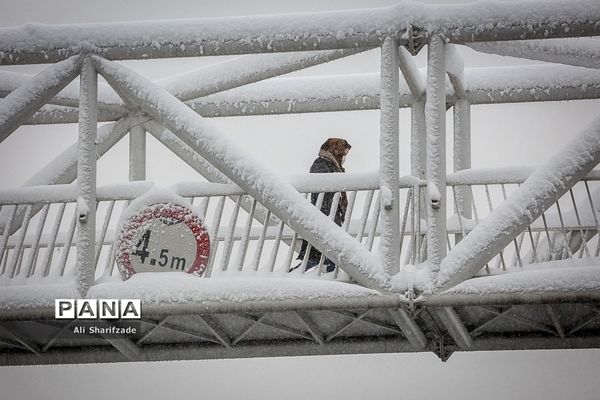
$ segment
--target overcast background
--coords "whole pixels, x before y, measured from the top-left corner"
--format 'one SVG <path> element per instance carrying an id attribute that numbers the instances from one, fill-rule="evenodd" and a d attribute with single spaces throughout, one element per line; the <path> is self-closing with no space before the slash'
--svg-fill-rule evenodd
<path id="1" fill-rule="evenodd" d="M 132 398 L 184 398 L 190 396 L 214 399 L 331 399 L 400 398 L 495 399 L 518 398 L 545 399 L 599 399 L 600 350 L 562 351 L 456 353 L 444 364 L 433 354 L 394 354 L 180 362 L 133 364 L 26 367 L 0 367 L 0 399 Z M 325 138 L 332 136 L 345 137 L 353 146 L 346 167 L 349 172 L 378 169 L 379 112 L 375 111 L 353 112 L 261 117 L 241 117 L 211 120 L 234 140 L 243 144 L 252 155 L 284 174 L 306 171 L 315 157 L 318 148 Z M 305 0 L 301 1 L 275 0 L 222 0 L 217 2 L 182 0 L 105 0 L 101 1 L 51 0 L 0 0 L 0 26 L 14 26 L 28 22 L 67 23 L 170 19 L 298 12 L 386 6 L 394 4 L 394 0 Z M 598 100 L 557 103 L 477 106 L 472 111 L 473 167 L 491 167 L 540 163 L 554 153 L 598 114 Z M 17 187 L 77 139 L 76 125 L 47 127 L 22 127 L 0 145 L 0 188 Z M 149 137 L 148 142 L 148 179 L 166 187 L 178 181 L 197 179 L 197 174 Z M 227 59 L 226 57 L 126 62 L 125 64 L 152 79 L 158 78 Z M 293 75 L 379 72 L 379 56 L 377 50 L 299 72 Z M 99 161 L 99 185 L 127 180 L 127 142 L 126 138 Z M 466 67 L 533 63 L 528 61 L 479 54 L 463 48 Z M 409 174 L 409 113 L 405 109 L 401 113 L 401 174 Z M 2 67 L 2 69 L 29 72 L 38 72 L 44 66 Z M 425 49 L 417 57 L 418 66 L 425 66 Z M 451 117 L 448 113 L 448 144 L 452 143 Z"/>

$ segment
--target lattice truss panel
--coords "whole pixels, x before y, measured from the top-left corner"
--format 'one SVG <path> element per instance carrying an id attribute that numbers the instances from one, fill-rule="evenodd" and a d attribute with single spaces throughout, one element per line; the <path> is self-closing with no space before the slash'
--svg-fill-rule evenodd
<path id="1" fill-rule="evenodd" d="M 476 350 L 597 347 L 600 342 L 600 222 L 600 172 L 594 169 L 600 160 L 600 119 L 596 119 L 540 168 L 480 170 L 471 169 L 470 112 L 472 105 L 591 99 L 600 98 L 599 4 L 589 0 L 564 5 L 560 2 L 511 4 L 459 5 L 437 9 L 411 3 L 383 9 L 326 13 L 155 23 L 58 26 L 33 25 L 0 29 L 0 65 L 53 63 L 36 76 L 0 70 L 0 143 L 24 124 L 79 123 L 79 140 L 18 189 L 0 190 L 0 364 L 146 360 L 434 350 L 444 361 L 455 350 Z M 118 221 L 130 203 L 152 189 L 145 180 L 145 142 L 149 133 L 199 173 L 202 181 L 177 183 L 170 191 L 190 201 L 206 219 L 211 239 L 211 255 L 205 277 L 190 287 L 167 281 L 164 293 L 150 280 L 121 282 L 115 264 Z M 373 173 L 309 175 L 286 179 L 254 162 L 238 144 L 232 142 L 207 119 L 217 117 L 362 110 L 380 109 L 380 169 Z M 80 343 L 67 335 L 69 326 L 52 319 L 55 298 L 103 297 L 142 298 L 145 313 L 138 336 L 89 338 Z M 231 55 L 244 57 L 152 82 L 121 65 L 120 60 Z M 382 73 L 307 78 L 278 76 L 380 47 Z M 130 183 L 96 187 L 96 161 L 128 134 L 130 141 Z M 465 44 L 477 51 L 555 63 L 532 66 L 485 68 L 465 68 L 457 47 Z M 411 108 L 411 176 L 400 176 L 398 157 L 398 109 Z M 308 259 L 296 260 L 303 238 L 337 264 L 334 272 L 326 272 L 323 263 L 305 274 Z M 446 173 L 446 113 L 451 107 L 454 118 L 453 173 Z M 342 227 L 331 221 L 344 191 L 348 196 L 348 206 Z M 335 193 L 329 215 L 318 212 L 326 193 Z M 427 70 L 419 71 L 412 57 L 427 50 Z M 306 199 L 318 192 L 317 208 Z"/>

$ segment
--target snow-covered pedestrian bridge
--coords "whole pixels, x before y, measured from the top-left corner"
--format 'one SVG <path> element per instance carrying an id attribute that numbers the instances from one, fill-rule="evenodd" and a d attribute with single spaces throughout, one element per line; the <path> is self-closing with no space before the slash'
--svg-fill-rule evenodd
<path id="1" fill-rule="evenodd" d="M 18 188 L 0 190 L 0 361 L 1 365 L 159 360 L 380 352 L 433 351 L 445 360 L 453 351 L 596 347 L 600 346 L 600 169 L 600 118 L 572 138 L 563 149 L 538 167 L 471 169 L 470 111 L 474 104 L 600 99 L 600 41 L 592 37 L 600 34 L 600 7 L 594 0 L 571 3 L 486 3 L 435 8 L 408 2 L 391 8 L 325 13 L 201 20 L 58 26 L 36 25 L 0 29 L 0 65 L 51 64 L 36 76 L 0 69 L 0 143 L 22 125 L 79 123 L 79 140 Z M 374 172 L 283 176 L 264 167 L 210 122 L 211 117 L 323 112 L 380 109 L 380 169 Z M 210 240 L 200 277 L 182 272 L 139 272 L 129 277 L 123 257 L 140 256 L 145 271 L 157 265 L 183 269 L 194 261 L 173 253 L 180 243 L 159 243 L 155 255 L 148 225 L 137 234 L 127 231 L 131 219 L 157 203 L 192 210 Z M 55 319 L 55 299 L 141 299 L 142 314 L 137 333 L 83 338 L 71 330 L 74 323 Z M 198 173 L 198 179 L 159 189 L 146 180 L 146 135 L 153 136 Z M 152 82 L 118 62 L 122 60 L 227 55 L 253 54 Z M 381 74 L 281 78 L 277 76 L 380 47 Z M 130 182 L 97 186 L 96 161 L 128 134 Z M 556 63 L 540 65 L 487 68 L 465 68 L 457 46 L 468 46 L 478 51 Z M 399 108 L 411 108 L 411 171 L 399 170 Z M 305 272 L 308 259 L 296 260 L 303 239 L 323 253 L 319 266 Z M 335 193 L 329 216 L 309 202 L 310 193 L 319 193 L 317 207 L 328 193 Z M 453 152 L 446 149 L 446 112 L 453 110 Z M 344 191 L 348 204 L 342 227 L 332 221 Z M 419 71 L 413 58 L 419 51 L 427 51 L 427 70 Z M 335 272 L 325 272 L 325 256 L 336 263 Z M 446 154 L 453 154 L 453 174 L 446 171 Z"/>

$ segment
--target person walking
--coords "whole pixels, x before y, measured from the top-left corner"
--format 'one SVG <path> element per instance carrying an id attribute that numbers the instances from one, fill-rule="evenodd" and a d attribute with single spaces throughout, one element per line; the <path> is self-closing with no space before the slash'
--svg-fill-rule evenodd
<path id="1" fill-rule="evenodd" d="M 310 168 L 310 173 L 345 173 L 343 165 L 351 146 L 345 139 L 337 138 L 328 138 L 321 146 L 317 158 Z M 333 212 L 333 220 L 339 227 L 343 224 L 348 203 L 346 192 L 341 192 L 338 204 L 336 210 L 332 211 L 333 201 L 335 196 L 335 192 L 327 192 L 324 195 L 320 209 L 322 213 L 329 215 Z M 308 248 L 310 248 L 306 265 L 306 271 L 320 264 L 321 256 L 321 252 L 315 248 L 306 241 L 302 240 L 301 248 L 297 259 L 302 262 L 289 270 L 291 271 L 297 269 L 302 265 Z M 327 273 L 335 271 L 335 264 L 330 259 L 325 258 L 323 264 Z M 319 193 L 311 193 L 311 204 L 316 205 L 319 197 Z"/>

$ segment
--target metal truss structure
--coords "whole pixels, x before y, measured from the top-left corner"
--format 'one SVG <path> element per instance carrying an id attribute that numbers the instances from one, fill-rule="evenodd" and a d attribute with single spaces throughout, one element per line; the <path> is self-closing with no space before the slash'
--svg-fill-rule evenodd
<path id="1" fill-rule="evenodd" d="M 538 170 L 506 169 L 479 171 L 471 168 L 470 112 L 472 105 L 592 99 L 600 98 L 600 19 L 600 5 L 594 0 L 569 2 L 488 3 L 434 7 L 405 2 L 390 8 L 341 12 L 165 22 L 54 26 L 36 25 L 0 29 L 0 65 L 52 64 L 35 76 L 0 70 L 0 143 L 24 124 L 79 123 L 79 140 L 20 188 L 0 192 L 0 365 L 134 361 L 357 353 L 433 351 L 444 361 L 454 351 L 591 348 L 600 347 L 600 222 L 600 173 L 594 169 L 600 160 L 600 118 L 596 120 Z M 211 258 L 206 275 L 191 288 L 167 281 L 162 291 L 121 281 L 115 272 L 115 224 L 130 202 L 151 189 L 145 179 L 146 135 L 150 134 L 197 171 L 201 180 L 176 184 L 171 190 L 200 207 L 212 238 Z M 312 175 L 287 180 L 253 162 L 244 149 L 229 140 L 207 120 L 214 117 L 363 110 L 380 109 L 380 167 L 377 174 Z M 70 325 L 54 321 L 54 298 L 142 298 L 144 314 L 138 335 L 81 339 L 66 335 Z M 231 61 L 153 82 L 118 64 L 119 60 L 209 56 L 245 55 Z M 381 51 L 381 74 L 314 78 L 276 78 L 284 74 L 379 47 Z M 96 186 L 96 162 L 126 134 L 130 139 L 130 184 Z M 556 63 L 537 67 L 464 68 L 457 47 L 463 45 L 479 51 Z M 303 238 L 338 265 L 334 274 L 319 270 L 305 273 L 306 261 L 289 273 Z M 399 108 L 411 107 L 411 176 L 401 177 L 399 167 Z M 331 209 L 336 210 L 342 192 L 349 193 L 346 220 L 341 228 L 306 200 L 310 193 L 319 193 L 319 204 L 326 193 L 336 192 Z M 446 172 L 446 113 L 451 108 L 454 116 L 453 173 Z M 422 76 L 412 56 L 427 50 L 427 72 Z M 98 83 L 98 73 L 108 84 Z"/>

